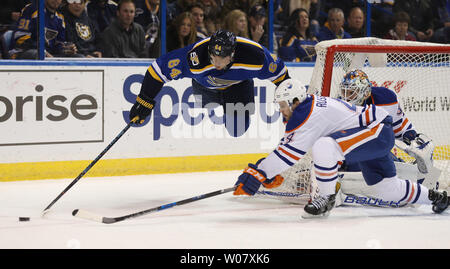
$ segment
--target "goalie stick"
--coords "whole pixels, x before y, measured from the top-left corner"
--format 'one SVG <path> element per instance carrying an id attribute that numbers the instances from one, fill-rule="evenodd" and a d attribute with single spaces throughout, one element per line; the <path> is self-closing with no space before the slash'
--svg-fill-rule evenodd
<path id="1" fill-rule="evenodd" d="M 90 220 L 107 224 L 110 224 L 137 217 L 145 215 L 154 212 L 160 211 L 177 206 L 197 201 L 211 197 L 219 195 L 230 192 L 235 190 L 236 186 L 228 188 L 219 190 L 204 194 L 182 200 L 175 202 L 148 209 L 134 213 L 118 217 L 105 217 L 83 210 L 79 209 L 75 209 L 72 213 L 73 216 L 88 220 Z"/>
<path id="2" fill-rule="evenodd" d="M 95 160 L 90 163 L 69 185 L 44 209 L 42 213 L 43 217 L 57 201 L 76 183 L 98 162 L 103 156 L 125 133 L 131 126 L 132 122 L 131 122 L 127 124 L 127 125 L 113 140 L 95 159 Z"/>

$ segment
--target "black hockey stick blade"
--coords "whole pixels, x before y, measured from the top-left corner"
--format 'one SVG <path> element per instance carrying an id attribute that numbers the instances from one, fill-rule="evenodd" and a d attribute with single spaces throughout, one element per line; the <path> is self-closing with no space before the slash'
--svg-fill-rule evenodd
<path id="1" fill-rule="evenodd" d="M 105 217 L 80 209 L 75 209 L 72 213 L 73 216 L 88 220 L 94 221 L 107 224 L 110 224 L 137 217 L 145 215 L 154 212 L 160 211 L 177 206 L 197 201 L 211 197 L 219 195 L 230 192 L 235 190 L 236 186 L 232 187 L 215 191 L 186 199 L 171 203 L 152 208 L 134 213 L 118 217 Z"/>
<path id="2" fill-rule="evenodd" d="M 113 140 L 86 168 L 61 192 L 42 212 L 42 216 L 44 216 L 57 201 L 74 185 L 96 164 L 103 156 L 125 133 L 131 126 L 132 122 L 131 122 L 127 124 L 127 125 Z"/>

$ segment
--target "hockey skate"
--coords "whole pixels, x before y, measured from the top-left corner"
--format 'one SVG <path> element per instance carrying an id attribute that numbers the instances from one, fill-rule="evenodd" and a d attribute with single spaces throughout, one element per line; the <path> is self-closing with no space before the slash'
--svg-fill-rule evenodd
<path id="1" fill-rule="evenodd" d="M 429 190 L 429 194 L 428 196 L 429 198 L 432 202 L 432 208 L 433 212 L 438 213 L 438 214 L 443 212 L 448 207 L 449 203 L 449 199 L 446 191 L 440 192 L 432 190 Z"/>
<path id="2" fill-rule="evenodd" d="M 336 198 L 336 194 L 331 194 L 333 195 L 324 196 L 320 196 L 307 204 L 304 208 L 305 213 L 301 217 L 306 218 L 327 217 L 328 216 L 332 208 L 334 207 Z"/>

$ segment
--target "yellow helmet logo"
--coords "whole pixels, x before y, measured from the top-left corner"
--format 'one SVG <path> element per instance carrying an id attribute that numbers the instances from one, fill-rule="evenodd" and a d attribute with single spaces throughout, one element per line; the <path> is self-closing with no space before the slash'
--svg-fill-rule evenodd
<path id="1" fill-rule="evenodd" d="M 214 48 L 216 50 L 214 51 L 219 51 L 219 53 L 222 49 L 220 45 L 216 44 Z"/>

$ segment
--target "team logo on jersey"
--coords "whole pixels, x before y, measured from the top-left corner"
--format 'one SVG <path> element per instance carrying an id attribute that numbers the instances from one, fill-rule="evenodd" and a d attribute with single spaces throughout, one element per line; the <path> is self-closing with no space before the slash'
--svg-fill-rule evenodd
<path id="1" fill-rule="evenodd" d="M 45 27 L 44 30 L 45 35 L 45 39 L 47 43 L 52 40 L 56 38 L 58 34 L 58 32 L 59 31 L 55 30 Z"/>
<path id="2" fill-rule="evenodd" d="M 211 85 L 217 87 L 226 87 L 234 84 L 240 82 L 240 81 L 233 80 L 229 80 L 221 79 L 216 77 L 208 76 L 208 78 L 207 82 Z"/>
<path id="3" fill-rule="evenodd" d="M 75 23 L 77 34 L 81 39 L 86 40 L 90 40 L 92 36 L 92 34 L 89 26 L 84 24 L 82 24 L 78 22 Z"/>
<path id="4" fill-rule="evenodd" d="M 190 59 L 192 63 L 193 66 L 195 66 L 199 65 L 199 59 L 197 54 L 195 53 L 197 52 L 191 52 L 190 55 Z"/>

